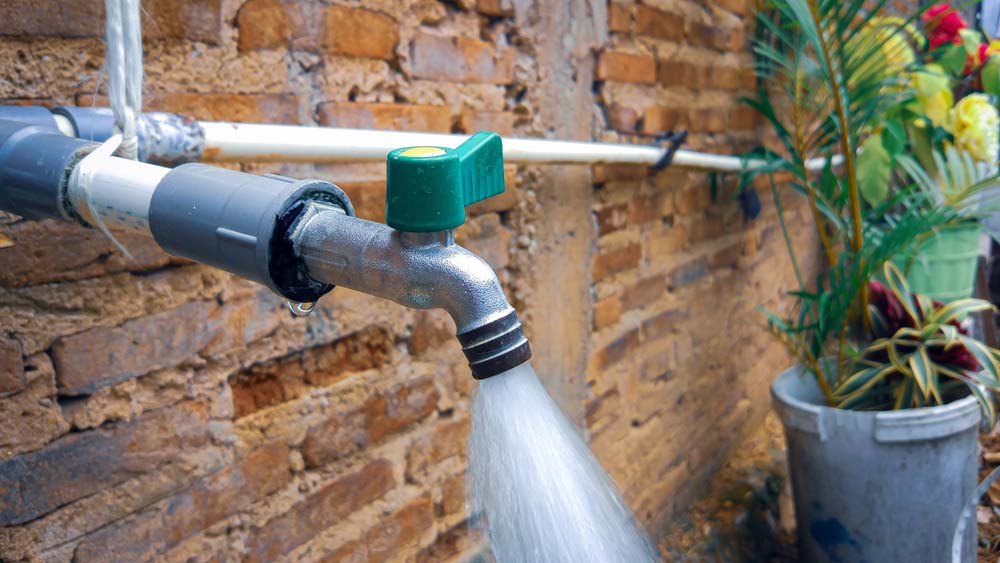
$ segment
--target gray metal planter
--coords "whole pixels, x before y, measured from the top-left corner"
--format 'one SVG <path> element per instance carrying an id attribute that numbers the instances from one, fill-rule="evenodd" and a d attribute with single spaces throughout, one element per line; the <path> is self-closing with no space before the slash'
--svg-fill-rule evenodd
<path id="1" fill-rule="evenodd" d="M 801 561 L 838 563 L 859 562 L 879 563 L 900 562 L 948 563 L 951 559 L 952 537 L 963 507 L 972 495 L 977 485 L 977 433 L 981 415 L 975 399 L 970 397 L 939 407 L 882 412 L 853 412 L 823 406 L 822 395 L 815 381 L 797 366 L 782 373 L 772 385 L 773 404 L 784 425 L 793 490 Z M 962 552 L 962 562 L 976 562 L 976 525 L 967 526 Z"/>

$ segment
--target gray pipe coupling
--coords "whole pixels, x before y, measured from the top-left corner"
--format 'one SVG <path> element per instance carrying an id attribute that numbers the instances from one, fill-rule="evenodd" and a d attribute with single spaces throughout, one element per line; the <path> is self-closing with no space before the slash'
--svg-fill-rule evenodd
<path id="1" fill-rule="evenodd" d="M 152 196 L 149 213 L 150 229 L 157 243 L 169 253 L 223 269 L 242 277 L 262 284 L 288 299 L 298 302 L 314 302 L 334 286 L 309 278 L 304 262 L 294 253 L 289 231 L 311 200 L 334 204 L 351 217 L 355 213 L 347 194 L 333 184 L 318 180 L 296 180 L 276 175 L 259 176 L 200 164 L 186 164 L 174 169 L 161 180 Z"/>

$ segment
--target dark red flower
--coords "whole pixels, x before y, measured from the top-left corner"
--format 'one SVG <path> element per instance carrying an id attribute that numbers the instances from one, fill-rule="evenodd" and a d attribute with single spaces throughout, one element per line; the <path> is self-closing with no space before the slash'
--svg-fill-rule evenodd
<path id="1" fill-rule="evenodd" d="M 948 3 L 943 2 L 934 5 L 922 14 L 921 18 L 928 36 L 933 36 L 938 34 L 950 36 L 957 36 L 959 31 L 968 27 L 967 23 L 958 11 Z"/>

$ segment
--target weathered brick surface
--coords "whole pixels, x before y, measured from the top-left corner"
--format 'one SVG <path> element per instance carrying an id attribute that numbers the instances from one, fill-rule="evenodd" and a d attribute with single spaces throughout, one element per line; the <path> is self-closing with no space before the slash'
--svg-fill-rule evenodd
<path id="1" fill-rule="evenodd" d="M 130 321 L 119 327 L 90 329 L 81 333 L 61 338 L 53 345 L 52 356 L 61 392 L 70 395 L 90 393 L 100 388 L 162 368 L 176 365 L 192 357 L 214 338 L 215 332 L 210 321 L 216 306 L 205 302 L 191 302 L 175 309 Z"/>
<path id="2" fill-rule="evenodd" d="M 414 76 L 418 78 L 456 82 L 474 82 L 494 84 L 509 84 L 513 78 L 513 60 L 510 52 L 498 54 L 490 44 L 483 41 L 462 37 L 449 38 L 420 32 L 413 40 L 410 46 Z"/>
<path id="3" fill-rule="evenodd" d="M 252 530 L 247 543 L 247 555 L 243 560 L 249 563 L 273 561 L 306 542 L 318 531 L 324 530 L 361 507 L 381 497 L 395 486 L 391 463 L 380 458 L 353 472 L 338 478 L 309 494 L 287 512 L 268 522 L 265 526 Z"/>
<path id="4" fill-rule="evenodd" d="M 0 35 L 68 37 L 101 37 L 104 29 L 104 3 L 99 0 L 4 0 L 0 5 L 0 11 L 6 15 L 4 24 L 0 29 Z M 218 43 L 222 29 L 222 0 L 153 0 L 143 4 L 143 28 L 145 37 L 171 39 L 187 39 Z"/>
<path id="5" fill-rule="evenodd" d="M 151 507 L 132 518 L 103 529 L 90 536 L 75 549 L 74 560 L 79 562 L 134 561 L 154 559 L 157 554 L 277 490 L 290 479 L 289 450 L 285 444 L 275 443 L 258 449 L 233 465 L 200 480 L 183 492 Z"/>
<path id="6" fill-rule="evenodd" d="M 451 110 L 443 106 L 396 104 L 325 103 L 319 105 L 319 118 L 321 124 L 340 127 L 443 132 L 451 132 Z"/>
<path id="7" fill-rule="evenodd" d="M 652 84 L 656 82 L 656 66 L 655 59 L 650 55 L 613 51 L 608 51 L 601 54 L 598 61 L 596 80 L 609 80 L 625 82 Z"/>
<path id="8" fill-rule="evenodd" d="M 184 114 L 202 120 L 220 120 L 256 123 L 298 123 L 298 104 L 296 96 L 283 94 L 231 94 L 223 93 L 201 94 L 179 92 L 166 94 L 146 94 L 143 99 L 143 109 L 149 111 L 160 111 Z M 100 105 L 107 106 L 107 98 L 103 96 L 95 97 L 89 94 L 82 94 L 77 96 L 76 104 L 82 106 Z"/>
<path id="9" fill-rule="evenodd" d="M 384 59 L 392 59 L 399 37 L 396 22 L 390 17 L 381 13 L 364 9 L 356 9 L 339 6 L 329 6 L 324 16 L 324 32 L 322 43 L 325 50 L 331 54 Z"/>
<path id="10" fill-rule="evenodd" d="M 19 342 L 13 339 L 7 338 L 0 338 L 0 395 L 4 395 L 19 391 L 24 388 L 26 382 L 21 347 Z"/>
<path id="11" fill-rule="evenodd" d="M 394 511 L 380 524 L 368 530 L 357 540 L 348 543 L 333 553 L 321 559 L 322 563 L 344 563 L 358 561 L 387 561 L 418 546 L 422 537 L 431 530 L 435 519 L 432 503 L 430 497 L 424 496 L 411 501 L 402 507 Z"/>
<path id="12" fill-rule="evenodd" d="M 203 446 L 209 438 L 207 425 L 208 413 L 205 404 L 189 403 L 167 411 L 158 411 L 132 423 L 124 423 L 64 437 L 37 451 L 0 462 L 0 526 L 26 522 L 72 501 L 104 489 L 135 475 L 172 461 L 183 449 Z"/>
<path id="13" fill-rule="evenodd" d="M 336 413 L 321 424 L 309 430 L 303 445 L 303 456 L 309 466 L 320 466 L 376 443 L 387 436 L 427 416 L 434 410 L 440 395 L 431 380 L 419 380 L 411 382 L 398 384 L 387 390 L 373 394 L 357 409 Z"/>

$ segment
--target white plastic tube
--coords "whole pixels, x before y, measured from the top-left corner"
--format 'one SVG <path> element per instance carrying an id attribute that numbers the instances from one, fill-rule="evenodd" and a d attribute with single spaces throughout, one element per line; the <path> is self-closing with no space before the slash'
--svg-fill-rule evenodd
<path id="1" fill-rule="evenodd" d="M 152 237 L 149 227 L 149 211 L 151 198 L 158 184 L 171 169 L 128 159 L 108 156 L 91 162 L 81 162 L 74 171 L 68 186 L 67 194 L 73 208 L 89 224 L 99 226 L 93 210 L 108 229 L 132 232 Z"/>
<path id="2" fill-rule="evenodd" d="M 465 135 L 282 125 L 254 124 L 199 121 L 205 133 L 205 147 L 202 162 L 232 162 L 236 161 L 333 163 L 340 162 L 384 161 L 390 151 L 401 147 L 426 145 L 455 148 L 469 137 Z M 658 162 L 665 150 L 657 146 L 521 138 L 503 138 L 504 160 L 515 163 L 586 164 L 632 164 L 650 166 Z M 724 172 L 738 172 L 744 169 L 744 160 L 738 157 L 703 153 L 681 149 L 675 153 L 672 166 Z M 813 170 L 821 169 L 825 159 L 815 159 L 807 164 Z M 763 162 L 752 160 L 745 164 L 751 167 L 760 166 Z"/>

